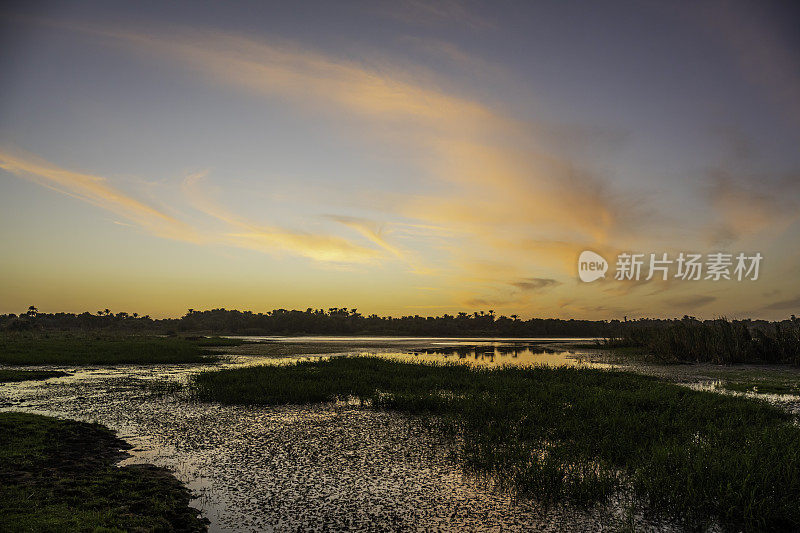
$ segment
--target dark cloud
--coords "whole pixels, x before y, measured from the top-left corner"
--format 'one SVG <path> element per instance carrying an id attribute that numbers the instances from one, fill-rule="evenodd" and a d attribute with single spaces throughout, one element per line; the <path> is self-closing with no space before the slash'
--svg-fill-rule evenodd
<path id="1" fill-rule="evenodd" d="M 509 302 L 502 300 L 489 300 L 482 298 L 473 298 L 465 301 L 464 304 L 469 307 L 474 308 L 490 307 L 507 304 Z"/>
<path id="2" fill-rule="evenodd" d="M 517 281 L 511 282 L 510 285 L 525 291 L 538 291 L 554 287 L 562 283 L 554 279 L 546 278 L 524 278 Z"/>
<path id="3" fill-rule="evenodd" d="M 667 300 L 668 303 L 674 306 L 692 309 L 706 305 L 718 299 L 714 296 L 700 295 L 696 295 L 692 296 L 671 298 Z"/>
<path id="4" fill-rule="evenodd" d="M 778 301 L 766 306 L 765 309 L 776 310 L 787 310 L 791 309 L 796 310 L 800 310 L 800 296 L 790 299 L 786 300 Z"/>

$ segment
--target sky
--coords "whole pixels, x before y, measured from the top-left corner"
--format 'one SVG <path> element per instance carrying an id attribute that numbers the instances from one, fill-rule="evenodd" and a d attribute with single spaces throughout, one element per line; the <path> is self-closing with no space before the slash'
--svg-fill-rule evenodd
<path id="1" fill-rule="evenodd" d="M 800 16 L 792 2 L 498 2 L 395 0 L 384 2 L 4 2 L 0 14 L 0 313 L 18 313 L 35 304 L 42 312 L 125 311 L 160 317 L 181 315 L 188 309 L 233 308 L 255 310 L 344 307 L 385 315 L 434 315 L 481 310 L 524 317 L 601 319 L 681 316 L 783 319 L 800 310 Z M 617 261 L 625 253 L 676 259 L 681 254 L 731 254 L 730 279 L 681 280 L 673 262 L 666 277 L 631 279 L 616 279 Z M 590 283 L 578 279 L 578 256 L 589 249 L 609 262 L 606 276 Z M 758 276 L 737 280 L 734 270 L 737 255 L 761 255 Z"/>

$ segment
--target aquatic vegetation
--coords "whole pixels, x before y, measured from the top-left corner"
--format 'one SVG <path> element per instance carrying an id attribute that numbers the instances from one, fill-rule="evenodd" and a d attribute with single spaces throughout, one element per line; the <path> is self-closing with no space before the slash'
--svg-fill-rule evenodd
<path id="1" fill-rule="evenodd" d="M 800 524 L 800 428 L 793 425 L 791 415 L 762 401 L 692 390 L 651 377 L 623 372 L 592 369 L 539 367 L 486 369 L 457 365 L 425 365 L 362 357 L 341 358 L 293 364 L 224 370 L 199 374 L 193 384 L 198 399 L 231 404 L 275 404 L 321 402 L 356 397 L 376 407 L 420 415 L 460 443 L 459 457 L 468 472 L 493 478 L 500 486 L 522 496 L 548 501 L 567 500 L 583 505 L 606 502 L 616 494 L 633 491 L 649 512 L 680 520 L 690 527 L 703 527 L 717 520 L 726 526 L 748 530 L 796 530 Z"/>
<path id="2" fill-rule="evenodd" d="M 726 381 L 722 383 L 722 387 L 727 390 L 738 392 L 755 392 L 763 394 L 783 394 L 800 395 L 800 382 L 796 381 L 776 380 L 750 380 L 748 381 Z"/>
<path id="3" fill-rule="evenodd" d="M 166 337 L 121 335 L 61 333 L 15 332 L 0 333 L 0 364 L 11 365 L 33 365 L 46 364 L 63 365 L 185 363 L 201 362 L 209 360 L 197 343 L 183 339 Z"/>
<path id="4" fill-rule="evenodd" d="M 198 346 L 205 347 L 223 347 L 238 346 L 252 342 L 239 338 L 231 338 L 215 336 L 211 337 L 195 336 L 193 337 L 185 337 L 185 339 L 191 341 Z"/>
<path id="5" fill-rule="evenodd" d="M 59 377 L 68 375 L 67 373 L 58 371 L 40 371 L 22 370 L 0 369 L 0 383 L 7 382 L 15 382 L 33 380 L 42 380 L 54 377 Z"/>
<path id="6" fill-rule="evenodd" d="M 120 451 L 128 446 L 103 426 L 20 413 L 0 413 L 0 530 L 9 531 L 206 531 L 206 522 L 198 517 L 198 512 L 189 507 L 190 493 L 167 470 L 143 465 L 118 468 L 113 464 L 124 455 Z"/>

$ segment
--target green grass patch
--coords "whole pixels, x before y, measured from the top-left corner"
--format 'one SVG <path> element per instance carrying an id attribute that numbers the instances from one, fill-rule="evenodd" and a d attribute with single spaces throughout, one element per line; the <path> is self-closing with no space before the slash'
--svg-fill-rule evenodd
<path id="1" fill-rule="evenodd" d="M 204 531 L 207 525 L 189 505 L 190 493 L 166 470 L 144 465 L 117 468 L 114 464 L 121 456 L 120 450 L 128 446 L 104 426 L 21 413 L 0 413 L 0 531 Z"/>
<path id="2" fill-rule="evenodd" d="M 63 333 L 5 333 L 0 336 L 0 364 L 11 365 L 42 365 L 46 364 L 61 365 L 197 363 L 210 360 L 197 343 L 180 338 L 145 336 L 107 335 Z"/>
<path id="3" fill-rule="evenodd" d="M 800 395 L 800 383 L 796 382 L 780 381 L 772 381 L 759 380 L 755 381 L 727 381 L 722 384 L 722 387 L 727 390 L 739 392 L 753 392 L 765 394 L 785 394 Z"/>
<path id="4" fill-rule="evenodd" d="M 32 380 L 43 380 L 54 377 L 59 377 L 68 375 L 67 373 L 58 371 L 19 370 L 9 369 L 0 369 L 0 383 L 9 382 L 16 382 Z"/>
<path id="5" fill-rule="evenodd" d="M 209 337 L 201 337 L 186 337 L 186 339 L 198 346 L 203 347 L 224 347 L 239 346 L 244 344 L 248 344 L 253 342 L 244 339 L 221 337 L 217 336 Z"/>
<path id="6" fill-rule="evenodd" d="M 362 357 L 340 357 L 288 365 L 223 370 L 199 374 L 192 385 L 199 399 L 234 404 L 276 404 L 321 402 L 352 397 L 370 401 L 376 407 L 423 415 L 458 443 L 458 454 L 468 472 L 489 476 L 517 495 L 546 501 L 567 500 L 582 505 L 603 503 L 620 491 L 632 491 L 651 513 L 682 521 L 689 527 L 705 527 L 715 520 L 735 530 L 798 530 L 800 522 L 800 428 L 794 426 L 790 415 L 761 401 L 692 390 L 651 377 L 616 371 L 549 367 L 484 369 L 458 365 L 425 365 Z"/>

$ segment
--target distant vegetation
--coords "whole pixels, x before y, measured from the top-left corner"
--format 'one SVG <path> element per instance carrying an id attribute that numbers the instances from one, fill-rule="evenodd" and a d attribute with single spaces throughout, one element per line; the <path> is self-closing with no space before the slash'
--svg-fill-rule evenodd
<path id="1" fill-rule="evenodd" d="M 517 316 L 496 316 L 494 311 L 425 317 L 416 315 L 399 317 L 364 316 L 355 309 L 339 308 L 300 311 L 279 309 L 264 313 L 219 309 L 204 311 L 189 310 L 183 317 L 176 319 L 153 319 L 145 315 L 100 311 L 96 314 L 40 313 L 32 306 L 22 315 L 0 315 L 0 332 L 39 332 L 58 331 L 130 334 L 191 335 L 195 345 L 207 347 L 236 345 L 244 341 L 223 338 L 218 335 L 357 335 L 479 337 L 591 337 L 603 339 L 597 347 L 634 349 L 660 362 L 707 362 L 721 364 L 752 362 L 800 364 L 800 321 L 793 314 L 790 319 L 774 322 L 759 320 L 729 320 L 722 318 L 702 321 L 688 316 L 678 319 L 648 319 L 599 321 L 547 319 L 521 319 Z M 212 335 L 208 339 L 197 335 Z"/>
<path id="2" fill-rule="evenodd" d="M 141 316 L 136 313 L 113 312 L 108 309 L 94 313 L 41 313 L 32 305 L 27 311 L 21 314 L 0 315 L 0 329 L 9 330 L 43 329 L 48 330 L 101 330 L 132 332 L 183 333 L 200 333 L 214 335 L 371 335 L 426 336 L 576 337 L 618 338 L 639 343 L 641 338 L 633 339 L 634 332 L 653 331 L 688 321 L 707 324 L 717 321 L 700 322 L 688 316 L 680 319 L 597 320 L 523 319 L 516 315 L 496 315 L 493 310 L 437 316 L 410 315 L 398 317 L 371 315 L 365 316 L 353 308 L 308 309 L 304 311 L 280 309 L 259 313 L 248 311 L 217 309 L 202 311 L 191 309 L 181 318 L 153 319 L 147 315 Z M 730 322 L 754 331 L 759 329 L 770 335 L 776 325 L 797 327 L 797 319 L 793 318 L 779 322 L 748 320 Z"/>
<path id="3" fill-rule="evenodd" d="M 117 468 L 114 463 L 121 458 L 120 449 L 130 447 L 103 426 L 22 413 L 0 413 L 0 530 L 9 532 L 48 531 L 206 531 L 207 525 L 196 510 L 189 507 L 190 493 L 165 469 L 139 465 Z"/>
<path id="4" fill-rule="evenodd" d="M 638 348 L 662 362 L 708 362 L 718 364 L 747 363 L 784 363 L 800 365 L 800 321 L 793 316 L 787 321 L 756 325 L 749 321 L 732 321 L 724 319 L 702 321 L 689 317 L 679 320 L 663 322 L 659 321 L 634 321 L 625 324 L 616 335 L 601 342 L 601 346 L 612 348 Z"/>
<path id="5" fill-rule="evenodd" d="M 705 528 L 715 519 L 734 530 L 754 531 L 797 530 L 800 526 L 800 431 L 790 414 L 761 401 L 697 391 L 641 375 L 610 371 L 568 368 L 505 368 L 490 370 L 458 365 L 425 365 L 362 357 L 343 357 L 291 365 L 242 368 L 203 373 L 195 378 L 194 389 L 201 400 L 238 404 L 275 404 L 321 402 L 357 397 L 377 407 L 428 416 L 433 426 L 454 437 L 465 470 L 490 477 L 520 496 L 552 501 L 564 499 L 586 505 L 607 501 L 620 492 L 631 491 L 648 511 L 684 522 L 690 528 Z"/>
<path id="6" fill-rule="evenodd" d="M 37 332 L 6 332 L 0 335 L 0 364 L 11 365 L 29 365 L 46 364 L 69 365 L 106 364 L 148 364 L 193 363 L 209 360 L 198 344 L 185 339 L 149 336 L 116 335 L 60 332 L 41 333 Z"/>

